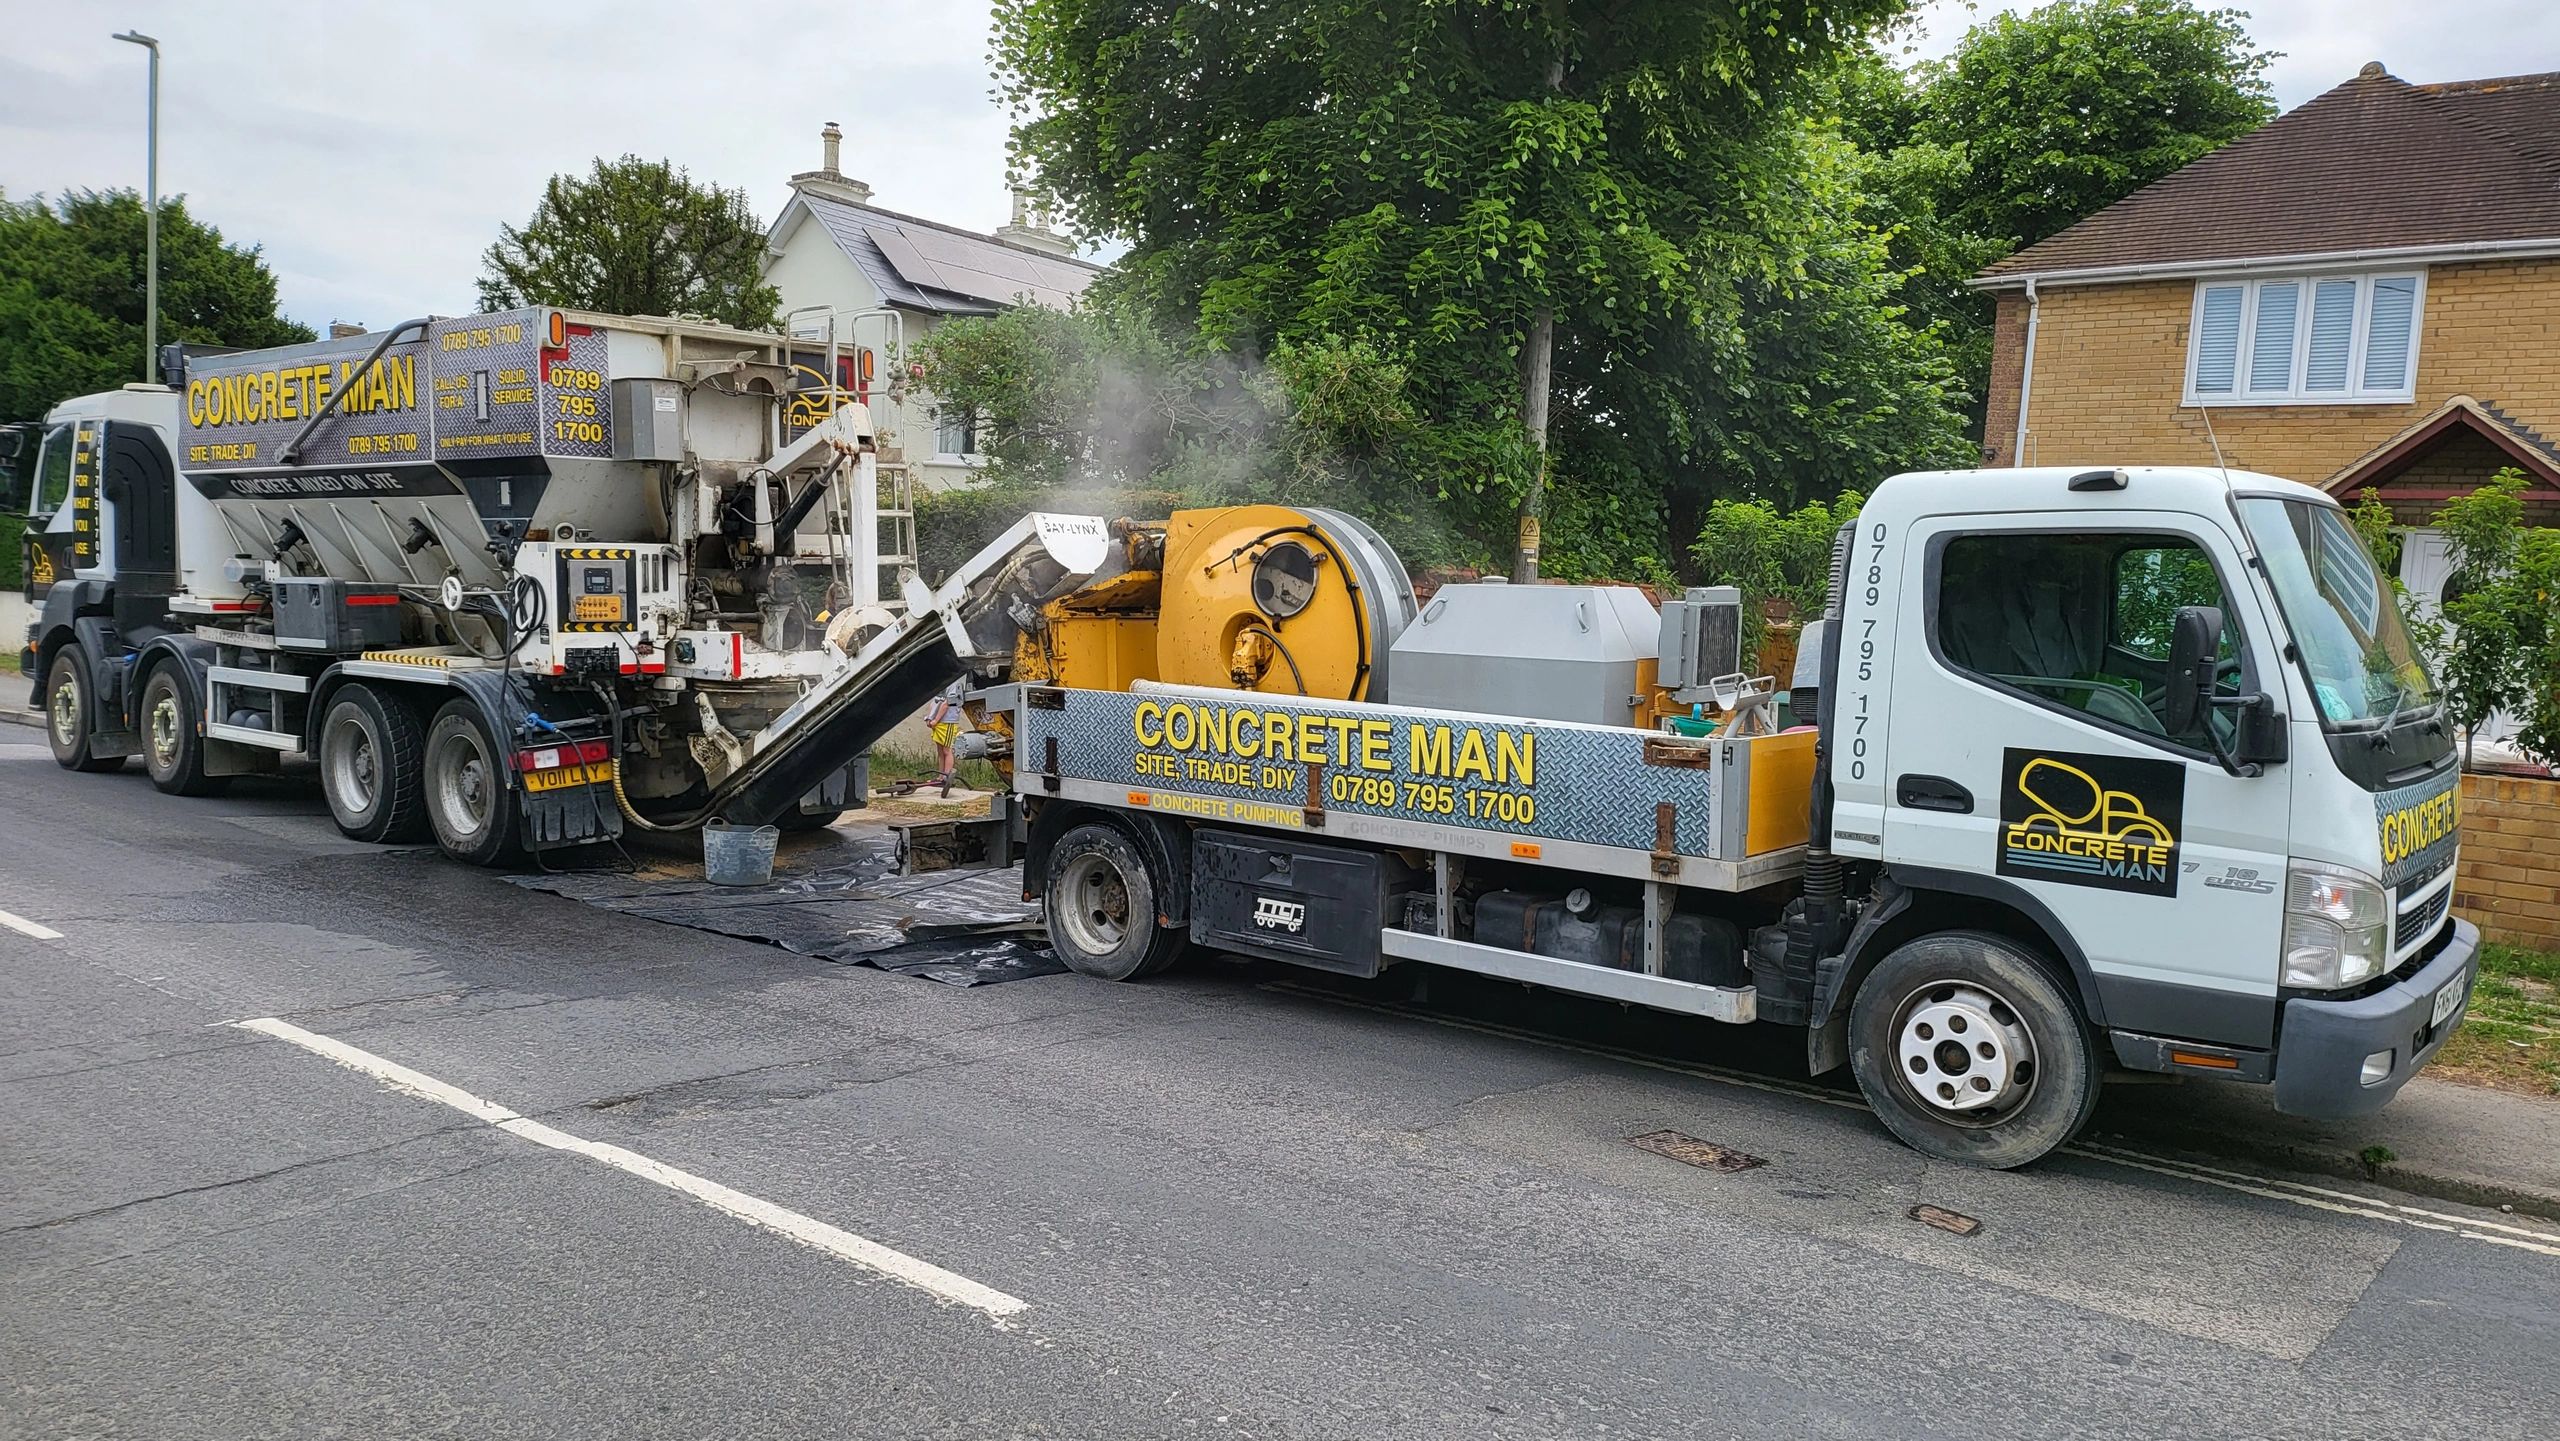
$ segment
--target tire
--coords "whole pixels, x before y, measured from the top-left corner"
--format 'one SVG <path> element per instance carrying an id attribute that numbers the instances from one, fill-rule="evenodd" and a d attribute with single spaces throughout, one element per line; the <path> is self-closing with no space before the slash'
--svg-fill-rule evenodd
<path id="1" fill-rule="evenodd" d="M 45 691 L 46 734 L 54 759 L 66 769 L 91 773 L 112 772 L 123 768 L 124 756 L 102 756 L 92 753 L 90 736 L 93 708 L 85 650 L 74 642 L 58 649 L 47 673 Z"/>
<path id="2" fill-rule="evenodd" d="M 521 857 L 519 796 L 507 772 L 508 754 L 488 728 L 475 702 L 466 697 L 447 702 L 435 715 L 425 737 L 422 785 L 425 809 L 439 847 L 452 858 L 477 866 L 497 866 Z"/>
<path id="3" fill-rule="evenodd" d="M 1131 839 L 1116 827 L 1101 822 L 1074 826 L 1060 838 L 1050 852 L 1044 907 L 1048 937 L 1060 960 L 1079 974 L 1112 981 L 1139 979 L 1162 972 L 1178 962 L 1188 945 L 1187 931 L 1157 925 L 1160 883 Z"/>
<path id="4" fill-rule="evenodd" d="M 334 692 L 318 730 L 316 751 L 323 793 L 338 829 L 351 839 L 371 843 L 402 844 L 424 839 L 428 829 L 423 781 L 425 742 L 416 708 L 399 695 L 357 683 Z"/>
<path id="5" fill-rule="evenodd" d="M 229 788 L 231 777 L 206 774 L 204 742 L 200 733 L 202 716 L 180 668 L 183 662 L 170 660 L 152 670 L 142 692 L 138 728 L 143 745 L 142 762 L 154 785 L 166 794 L 195 797 L 218 795 Z"/>
<path id="6" fill-rule="evenodd" d="M 1993 1170 L 2025 1166 L 2068 1142 L 2085 1126 L 2099 1099 L 2100 1071 L 2088 1029 L 2072 996 L 2044 963 L 2009 939 L 1987 932 L 1957 931 L 1922 936 L 1897 948 L 1869 973 L 1853 1000 L 1850 1020 L 1851 1062 L 1858 1086 L 1892 1134 L 1932 1158 Z"/>

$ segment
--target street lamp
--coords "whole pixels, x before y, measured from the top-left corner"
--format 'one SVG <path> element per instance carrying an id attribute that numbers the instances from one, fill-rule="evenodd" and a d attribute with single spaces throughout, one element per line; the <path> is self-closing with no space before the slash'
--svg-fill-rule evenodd
<path id="1" fill-rule="evenodd" d="M 146 295 L 144 380 L 149 383 L 157 378 L 157 320 L 158 316 L 157 283 L 157 145 L 159 45 L 156 39 L 131 30 L 110 38 L 142 46 L 149 51 L 146 198 Z"/>

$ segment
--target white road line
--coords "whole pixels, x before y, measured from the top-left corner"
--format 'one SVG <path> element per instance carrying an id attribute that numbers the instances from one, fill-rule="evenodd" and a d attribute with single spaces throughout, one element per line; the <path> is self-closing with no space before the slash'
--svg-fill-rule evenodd
<path id="1" fill-rule="evenodd" d="M 339 1041 L 271 1017 L 228 1023 L 293 1044 L 413 1096 L 441 1103 L 527 1141 L 587 1158 L 685 1194 L 749 1224 L 762 1227 L 953 1304 L 973 1308 L 1001 1321 L 1026 1309 L 1024 1301 L 845 1230 L 626 1149 L 573 1136 L 419 1072 Z"/>
<path id="2" fill-rule="evenodd" d="M 0 910 L 0 925 L 39 940 L 58 940 L 63 938 L 62 933 L 4 910 Z"/>
<path id="3" fill-rule="evenodd" d="M 2059 1153 L 2127 1167 L 2313 1209 L 2404 1225 L 2560 1258 L 2560 1234 L 2436 1211 L 2295 1181 L 2231 1171 L 2113 1145 L 2079 1141 Z M 1666 1062 L 1619 1050 L 1559 1040 L 1526 1030 L 1435 1015 L 1399 1006 L 1364 1001 L 1285 982 L 1267 982 L 1264 989 L 1455 1029 L 1519 1040 L 1550 1048 L 1854 1110 L 1871 1111 L 1861 1097 L 1699 1065 Z"/>

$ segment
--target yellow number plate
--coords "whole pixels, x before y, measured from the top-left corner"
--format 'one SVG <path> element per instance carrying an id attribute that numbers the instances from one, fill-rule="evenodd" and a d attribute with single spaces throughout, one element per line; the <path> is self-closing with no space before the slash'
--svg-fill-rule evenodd
<path id="1" fill-rule="evenodd" d="M 524 789 L 531 794 L 590 783 L 609 782 L 614 776 L 614 763 L 609 760 L 578 766 L 567 766 L 549 770 L 528 772 L 523 777 Z"/>
<path id="2" fill-rule="evenodd" d="M 580 622 L 618 622 L 624 618 L 622 597 L 609 596 L 578 596 L 575 601 L 571 619 Z"/>

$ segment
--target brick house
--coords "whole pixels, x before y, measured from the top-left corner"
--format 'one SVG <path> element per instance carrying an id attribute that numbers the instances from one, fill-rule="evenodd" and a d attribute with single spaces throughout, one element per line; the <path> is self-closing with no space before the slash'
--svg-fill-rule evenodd
<path id="1" fill-rule="evenodd" d="M 1998 298 L 1984 450 L 1986 465 L 2209 461 L 2291 477 L 2352 500 L 2371 487 L 2411 526 L 2507 465 L 2532 477 L 2530 520 L 2560 526 L 2560 74 L 2414 86 L 2369 63 L 2355 78 L 1984 272 L 1975 282 Z M 2445 578 L 2441 541 L 2421 528 L 2404 550 L 2403 579 L 2431 599 Z"/>

